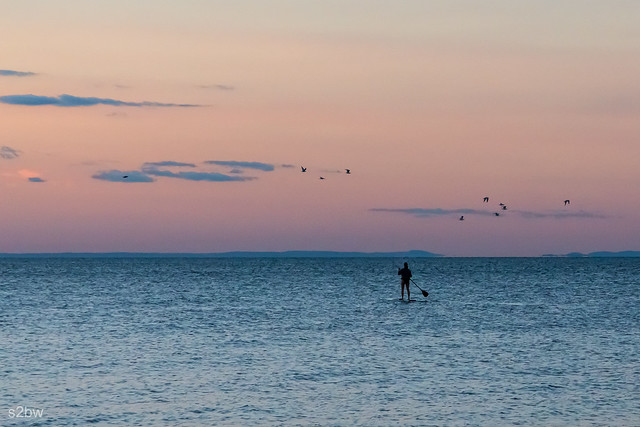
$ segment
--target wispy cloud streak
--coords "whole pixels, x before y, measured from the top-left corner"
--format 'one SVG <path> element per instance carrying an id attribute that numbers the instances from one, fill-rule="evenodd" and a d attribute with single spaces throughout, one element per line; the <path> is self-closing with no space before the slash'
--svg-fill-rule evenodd
<path id="1" fill-rule="evenodd" d="M 164 167 L 189 167 L 193 168 L 197 165 L 190 163 L 186 163 L 174 161 L 163 161 L 159 162 L 148 162 L 144 163 L 143 168 Z"/>
<path id="2" fill-rule="evenodd" d="M 514 210 L 509 212 L 511 212 L 519 215 L 525 218 L 530 219 L 541 219 L 545 218 L 560 219 L 583 218 L 605 219 L 610 217 L 610 216 L 602 214 L 584 211 L 583 210 L 577 211 L 552 211 L 540 212 L 528 211 Z"/>
<path id="3" fill-rule="evenodd" d="M 376 212 L 381 212 L 398 213 L 413 216 L 419 218 L 428 218 L 452 215 L 472 215 L 495 216 L 495 212 L 486 210 L 470 209 L 465 208 L 453 209 L 431 208 L 406 208 L 402 209 L 384 208 L 373 208 L 369 211 Z M 610 217 L 603 214 L 584 211 L 535 211 L 509 210 L 504 212 L 500 212 L 500 215 L 507 216 L 518 216 L 527 219 L 605 219 Z"/>
<path id="4" fill-rule="evenodd" d="M 0 97 L 0 102 L 13 105 L 34 106 L 39 106 L 48 105 L 64 107 L 76 107 L 100 105 L 139 107 L 198 107 L 201 105 L 189 104 L 184 104 L 164 103 L 144 101 L 145 102 L 130 102 L 107 98 L 87 97 L 79 97 L 65 94 L 55 97 L 41 96 L 30 94 L 24 95 L 8 95 Z"/>
<path id="5" fill-rule="evenodd" d="M 240 182 L 257 180 L 257 177 L 243 175 L 246 169 L 252 169 L 266 171 L 272 171 L 275 169 L 274 165 L 258 162 L 222 161 L 209 161 L 201 162 L 204 164 L 230 167 L 229 171 L 222 173 L 213 171 L 193 170 L 193 168 L 198 168 L 197 164 L 177 161 L 167 160 L 168 161 L 148 162 L 143 163 L 139 170 L 131 171 L 111 170 L 98 172 L 92 176 L 95 179 L 104 180 L 112 182 L 155 182 L 157 177 L 180 179 L 190 181 L 227 182 Z M 189 170 L 184 170 L 184 168 L 189 168 Z"/>
<path id="6" fill-rule="evenodd" d="M 422 218 L 462 214 L 467 215 L 473 214 L 489 216 L 495 215 L 492 212 L 473 209 L 462 208 L 456 209 L 428 208 L 409 208 L 403 209 L 381 208 L 373 208 L 369 211 L 378 212 L 383 212 L 400 213 Z"/>
<path id="7" fill-rule="evenodd" d="M 210 172 L 182 171 L 175 172 L 149 167 L 142 170 L 149 175 L 174 178 L 183 179 L 193 181 L 225 182 L 240 181 L 248 181 L 256 179 L 255 177 L 233 176 L 220 173 Z"/>
<path id="8" fill-rule="evenodd" d="M 103 180 L 111 182 L 141 183 L 155 182 L 154 178 L 142 172 L 138 171 L 129 171 L 111 170 L 109 171 L 103 171 L 93 175 L 93 179 Z"/>
<path id="9" fill-rule="evenodd" d="M 19 157 L 20 153 L 19 151 L 7 146 L 4 146 L 0 147 L 0 158 L 7 159 L 14 159 L 18 157 Z"/>
<path id="10" fill-rule="evenodd" d="M 36 73 L 32 72 L 27 72 L 11 70 L 1 69 L 0 72 L 0 76 L 5 76 L 22 77 L 26 77 L 36 75 Z"/>
<path id="11" fill-rule="evenodd" d="M 274 165 L 265 163 L 257 162 L 233 161 L 218 161 L 212 160 L 210 161 L 205 161 L 206 164 L 213 164 L 223 166 L 228 166 L 234 168 L 244 168 L 255 169 L 265 171 L 272 171 L 275 169 Z"/>
<path id="12" fill-rule="evenodd" d="M 235 87 L 230 85 L 220 84 L 214 84 L 212 85 L 199 85 L 198 87 L 202 89 L 214 89 L 224 91 L 231 91 L 235 90 Z"/>

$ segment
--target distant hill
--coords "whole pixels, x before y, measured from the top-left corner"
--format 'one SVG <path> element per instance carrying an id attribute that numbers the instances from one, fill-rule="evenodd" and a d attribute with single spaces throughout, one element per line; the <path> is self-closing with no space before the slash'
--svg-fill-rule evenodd
<path id="1" fill-rule="evenodd" d="M 350 252 L 328 251 L 295 251 L 273 252 L 231 252 L 216 254 L 215 255 L 221 257 L 276 257 L 299 258 L 340 258 L 363 257 L 390 257 L 411 258 L 440 257 L 444 255 L 418 250 L 400 252 Z"/>
<path id="2" fill-rule="evenodd" d="M 544 257 L 640 257 L 640 251 L 624 251 L 616 252 L 602 251 L 597 252 L 593 252 L 585 254 L 578 252 L 574 252 L 562 255 L 545 254 Z"/>
<path id="3" fill-rule="evenodd" d="M 16 254 L 4 253 L 0 254 L 0 258 L 113 258 L 173 258 L 177 257 L 182 258 L 363 258 L 380 257 L 403 258 L 416 258 L 439 257 L 444 255 L 420 250 L 411 250 L 402 252 L 350 252 L 328 251 L 294 251 L 272 252 L 254 252 L 242 251 L 215 253 L 149 253 L 127 252 L 97 253 L 32 253 Z"/>

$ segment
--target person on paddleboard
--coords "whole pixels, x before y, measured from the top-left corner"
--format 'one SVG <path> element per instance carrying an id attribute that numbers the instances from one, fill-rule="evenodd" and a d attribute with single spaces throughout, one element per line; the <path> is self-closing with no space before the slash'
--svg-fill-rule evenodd
<path id="1" fill-rule="evenodd" d="M 410 294 L 410 290 L 409 286 L 412 275 L 411 271 L 408 267 L 408 263 L 406 261 L 404 264 L 404 268 L 398 269 L 398 273 L 401 277 L 401 292 L 402 300 L 404 300 L 404 295 L 405 285 L 407 292 L 408 300 L 411 301 Z"/>

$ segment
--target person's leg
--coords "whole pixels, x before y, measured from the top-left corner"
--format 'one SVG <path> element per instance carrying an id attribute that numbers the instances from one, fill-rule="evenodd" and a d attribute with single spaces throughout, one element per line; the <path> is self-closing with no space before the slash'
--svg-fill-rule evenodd
<path id="1" fill-rule="evenodd" d="M 405 284 L 404 280 L 401 280 L 401 299 L 404 299 L 404 294 Z"/>

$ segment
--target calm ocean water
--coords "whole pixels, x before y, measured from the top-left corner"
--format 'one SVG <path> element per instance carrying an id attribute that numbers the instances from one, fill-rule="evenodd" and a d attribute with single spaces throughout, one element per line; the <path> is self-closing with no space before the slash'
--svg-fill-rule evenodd
<path id="1" fill-rule="evenodd" d="M 640 426 L 640 259 L 506 258 L 433 258 L 408 260 L 416 282 L 430 293 L 427 302 L 413 285 L 414 304 L 399 302 L 400 288 L 395 267 L 405 260 L 377 258 L 359 259 L 0 259 L 0 425 L 383 425 L 487 425 Z"/>

